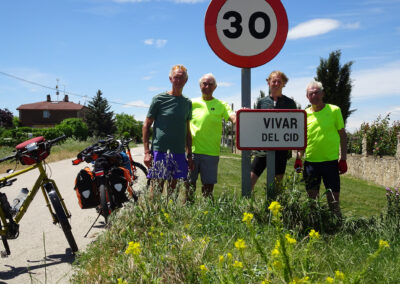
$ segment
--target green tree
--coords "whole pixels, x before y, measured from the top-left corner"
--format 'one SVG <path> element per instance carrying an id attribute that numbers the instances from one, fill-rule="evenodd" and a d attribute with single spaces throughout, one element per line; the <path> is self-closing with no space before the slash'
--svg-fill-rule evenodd
<path id="1" fill-rule="evenodd" d="M 320 58 L 320 64 L 317 69 L 317 75 L 314 79 L 322 83 L 325 93 L 324 102 L 336 105 L 341 108 L 342 113 L 345 124 L 346 124 L 347 119 L 356 109 L 350 110 L 351 104 L 351 98 L 352 82 L 350 77 L 351 73 L 351 67 L 353 63 L 352 61 L 348 62 L 342 66 L 340 65 L 341 50 L 330 52 L 328 59 Z"/>
<path id="2" fill-rule="evenodd" d="M 115 132 L 114 113 L 110 111 L 111 107 L 108 103 L 107 99 L 104 98 L 101 90 L 98 90 L 96 95 L 88 104 L 88 110 L 85 116 L 85 121 L 88 127 L 89 131 L 89 135 L 93 136 L 102 137 L 113 134 Z"/>
<path id="3" fill-rule="evenodd" d="M 115 118 L 115 123 L 117 130 L 118 135 L 121 136 L 126 136 L 126 135 L 132 138 L 137 142 L 141 142 L 142 140 L 142 131 L 143 123 L 144 122 L 135 120 L 134 116 L 123 113 L 121 114 L 117 114 Z"/>

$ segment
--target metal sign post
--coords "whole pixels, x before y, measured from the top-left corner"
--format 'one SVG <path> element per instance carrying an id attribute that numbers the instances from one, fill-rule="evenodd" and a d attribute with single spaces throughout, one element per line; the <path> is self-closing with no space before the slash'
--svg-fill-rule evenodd
<path id="1" fill-rule="evenodd" d="M 242 151 L 242 196 L 247 197 L 251 197 L 251 191 L 250 168 L 251 159 L 250 155 L 250 151 L 244 150 L 246 151 Z M 251 108 L 251 68 L 242 68 L 241 80 L 242 86 L 242 96 L 241 100 L 242 107 L 247 108 Z"/>

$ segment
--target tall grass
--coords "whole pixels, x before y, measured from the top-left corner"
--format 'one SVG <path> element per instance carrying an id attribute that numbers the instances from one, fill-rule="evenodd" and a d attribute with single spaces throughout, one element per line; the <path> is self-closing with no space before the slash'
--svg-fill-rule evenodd
<path id="1" fill-rule="evenodd" d="M 292 207 L 285 204 L 286 200 L 302 202 L 306 198 L 297 183 L 290 187 L 291 181 L 282 192 L 286 197 L 272 207 L 262 198 L 243 199 L 228 191 L 216 194 L 215 201 L 198 197 L 194 204 L 185 206 L 178 202 L 163 197 L 150 202 L 145 198 L 138 204 L 130 203 L 123 209 L 112 215 L 110 228 L 84 252 L 80 253 L 75 264 L 75 273 L 72 279 L 74 283 L 327 283 L 396 283 L 400 277 L 400 242 L 398 236 L 400 229 L 392 219 L 400 217 L 400 213 L 389 218 L 384 211 L 381 216 L 365 218 L 346 218 L 342 226 L 338 226 L 334 232 L 321 232 L 318 228 L 290 226 L 291 216 L 297 215 L 304 216 L 298 210 L 310 210 L 307 206 Z M 327 223 L 331 217 L 322 205 L 316 213 L 325 216 L 320 222 Z"/>

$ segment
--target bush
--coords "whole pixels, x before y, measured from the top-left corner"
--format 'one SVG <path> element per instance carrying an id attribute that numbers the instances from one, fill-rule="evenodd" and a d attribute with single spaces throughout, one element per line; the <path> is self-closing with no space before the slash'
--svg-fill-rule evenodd
<path id="1" fill-rule="evenodd" d="M 380 116 L 374 121 L 370 124 L 364 122 L 361 126 L 359 130 L 352 134 L 348 134 L 348 152 L 351 153 L 361 154 L 362 150 L 362 138 L 365 134 L 367 138 L 367 153 L 371 155 L 377 156 L 381 156 L 386 155 L 393 156 L 396 154 L 397 144 L 397 136 L 400 132 L 400 121 L 394 121 L 390 126 L 390 113 L 383 118 Z"/>
<path id="2" fill-rule="evenodd" d="M 84 141 L 87 139 L 88 135 L 88 127 L 87 125 L 82 119 L 78 118 L 67 118 L 69 119 L 64 119 L 60 124 L 56 126 L 56 128 L 63 132 L 67 137 L 72 137 L 80 141 Z"/>

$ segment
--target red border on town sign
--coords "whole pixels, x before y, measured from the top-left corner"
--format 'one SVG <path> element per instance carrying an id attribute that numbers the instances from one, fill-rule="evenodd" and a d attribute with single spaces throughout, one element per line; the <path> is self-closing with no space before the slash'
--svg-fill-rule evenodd
<path id="1" fill-rule="evenodd" d="M 265 0 L 272 8 L 276 16 L 277 22 L 277 30 L 275 38 L 270 46 L 264 51 L 256 55 L 250 56 L 243 56 L 235 54 L 226 48 L 219 39 L 216 26 L 218 14 L 222 7 L 228 0 L 212 0 L 207 10 L 205 18 L 205 31 L 207 40 L 210 46 L 217 56 L 227 63 L 237 67 L 246 68 L 258 67 L 272 60 L 279 52 L 282 48 L 286 40 L 288 31 L 288 18 L 285 9 L 280 0 Z"/>

